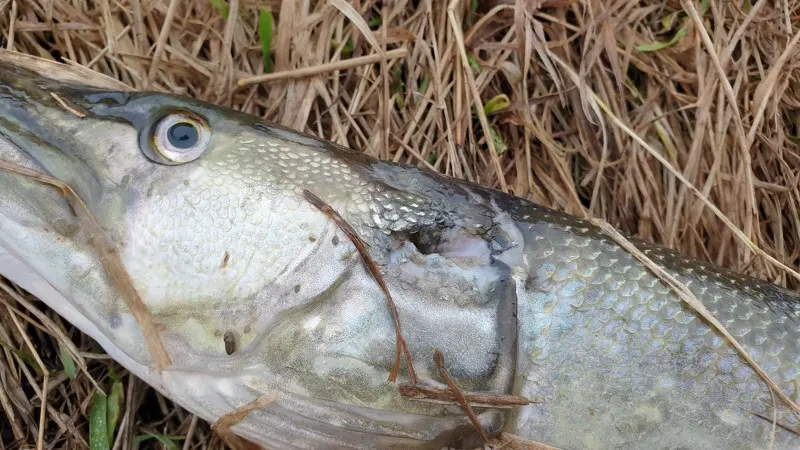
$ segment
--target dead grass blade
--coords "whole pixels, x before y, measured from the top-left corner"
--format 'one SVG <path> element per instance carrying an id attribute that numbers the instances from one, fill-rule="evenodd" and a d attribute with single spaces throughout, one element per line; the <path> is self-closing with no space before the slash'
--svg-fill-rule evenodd
<path id="1" fill-rule="evenodd" d="M 278 80 L 308 77 L 327 73 L 359 67 L 380 62 L 386 60 L 405 58 L 408 54 L 408 50 L 404 48 L 388 51 L 385 55 L 375 54 L 358 57 L 315 66 L 278 72 L 274 72 L 240 79 L 237 83 L 239 87 L 245 87 L 250 85 Z"/>
<path id="2" fill-rule="evenodd" d="M 754 243 L 702 193 L 683 175 L 672 166 L 663 156 L 619 119 L 602 100 L 598 95 L 585 87 L 591 95 L 594 101 L 611 120 L 611 121 L 644 148 L 678 179 L 685 185 L 722 221 L 749 249 L 787 272 L 800 281 L 800 274 L 768 254 L 762 250 Z M 553 59 L 559 63 L 574 79 L 577 83 L 577 74 L 565 63 L 558 56 L 553 55 Z"/>
<path id="3" fill-rule="evenodd" d="M 351 3 L 344 0 L 328 0 L 328 2 L 348 18 L 356 27 L 367 40 L 374 50 L 379 53 L 383 60 L 387 58 L 387 57 L 382 45 L 380 43 L 372 31 L 367 23 Z"/>
<path id="4" fill-rule="evenodd" d="M 48 390 L 49 381 L 50 377 L 47 369 L 39 355 L 37 350 L 24 330 L 15 312 L 8 308 L 9 313 L 11 318 L 23 339 L 40 370 L 43 375 L 42 385 L 39 393 L 40 409 L 39 425 L 38 429 L 37 444 L 36 446 L 37 450 L 43 450 L 45 446 L 44 437 L 46 426 L 46 419 Z"/>
<path id="5" fill-rule="evenodd" d="M 33 315 L 55 335 L 59 343 L 63 344 L 80 369 L 84 372 L 96 389 L 104 394 L 103 390 L 89 372 L 88 364 L 83 356 L 75 346 L 70 338 L 64 334 L 61 330 L 53 321 L 27 300 L 18 292 L 13 289 L 4 282 L 0 282 L 0 289 L 15 301 L 24 307 L 29 313 Z"/>
<path id="6" fill-rule="evenodd" d="M 170 0 L 169 6 L 167 12 L 166 17 L 161 27 L 151 64 L 146 79 L 146 86 L 150 86 L 155 79 L 161 59 L 165 49 L 165 46 L 170 34 L 170 28 L 173 22 L 178 5 L 182 2 L 178 0 Z"/>
<path id="7" fill-rule="evenodd" d="M 503 192 L 509 192 L 505 178 L 505 174 L 497 154 L 497 149 L 495 145 L 484 109 L 484 105 L 477 87 L 475 79 L 472 73 L 463 38 L 463 33 L 455 14 L 455 10 L 457 6 L 458 0 L 452 0 L 448 6 L 447 11 L 448 17 L 457 48 L 461 61 L 461 67 L 463 75 L 467 82 L 475 107 L 489 151 L 491 159 L 495 168 L 498 181 Z"/>

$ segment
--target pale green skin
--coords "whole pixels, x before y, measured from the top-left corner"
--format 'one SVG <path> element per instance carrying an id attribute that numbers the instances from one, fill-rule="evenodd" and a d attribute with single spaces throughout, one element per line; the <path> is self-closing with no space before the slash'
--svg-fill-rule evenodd
<path id="1" fill-rule="evenodd" d="M 442 386 L 431 355 L 439 348 L 452 375 L 463 390 L 519 394 L 545 402 L 517 409 L 476 409 L 488 433 L 503 431 L 562 448 L 757 448 L 799 448 L 799 437 L 750 413 L 772 417 L 771 396 L 765 385 L 724 340 L 630 255 L 586 222 L 489 190 L 408 167 L 379 162 L 331 144 L 275 127 L 256 127 L 254 118 L 189 100 L 163 95 L 99 95 L 89 101 L 85 93 L 0 65 L 0 158 L 47 173 L 73 185 L 109 236 L 147 306 L 164 328 L 161 337 L 174 364 L 157 374 L 136 322 L 106 275 L 69 207 L 55 190 L 16 175 L 0 173 L 0 273 L 36 295 L 103 346 L 121 364 L 183 406 L 211 422 L 265 394 L 275 399 L 240 422 L 233 431 L 271 448 L 474 447 L 479 440 L 459 407 L 404 399 L 386 380 L 394 360 L 394 327 L 385 298 L 348 239 L 333 222 L 303 199 L 302 189 L 310 189 L 339 211 L 366 242 L 397 304 L 405 336 L 423 384 Z M 800 374 L 800 302 L 795 294 L 639 243 L 648 254 L 685 283 L 791 397 Z M 197 160 L 181 165 L 165 165 L 146 136 L 156 113 L 181 107 L 207 119 L 213 134 L 208 148 Z M 53 91 L 90 116 L 80 119 L 57 104 L 45 91 Z M 228 355 L 222 335 L 228 330 L 236 336 L 237 351 Z M 778 406 L 778 422 L 797 427 L 797 419 Z M 99 98 L 123 102 L 117 107 L 101 106 Z M 408 383 L 404 364 L 399 382 Z"/>

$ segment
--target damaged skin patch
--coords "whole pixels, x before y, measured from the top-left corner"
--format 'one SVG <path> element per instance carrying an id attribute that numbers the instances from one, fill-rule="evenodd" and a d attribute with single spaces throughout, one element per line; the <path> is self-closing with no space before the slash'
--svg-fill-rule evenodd
<path id="1" fill-rule="evenodd" d="M 235 334 L 229 330 L 224 333 L 223 339 L 226 353 L 230 355 L 234 354 L 237 350 L 237 340 Z"/>

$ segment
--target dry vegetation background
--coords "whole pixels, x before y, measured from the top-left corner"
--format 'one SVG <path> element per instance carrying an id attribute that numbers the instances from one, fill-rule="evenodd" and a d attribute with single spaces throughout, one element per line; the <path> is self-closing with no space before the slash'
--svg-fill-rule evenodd
<path id="1" fill-rule="evenodd" d="M 176 92 L 243 110 L 386 159 L 426 167 L 503 190 L 570 213 L 602 218 L 626 232 L 795 289 L 798 281 L 754 253 L 702 200 L 716 206 L 746 237 L 777 260 L 796 270 L 800 253 L 798 213 L 800 162 L 800 87 L 796 82 L 800 60 L 800 2 L 793 0 L 529 0 L 457 1 L 425 0 L 361 1 L 193 0 L 0 0 L 1 47 L 89 67 L 137 88 Z M 0 448 L 87 448 L 94 381 L 108 390 L 117 382 L 120 409 L 114 448 L 156 445 L 155 434 L 173 448 L 222 448 L 208 425 L 170 404 L 102 355 L 102 350 L 32 298 L 10 289 L 0 296 L 0 409 Z M 59 355 L 71 348 L 78 369 L 76 378 Z M 258 83 L 249 79 L 267 70 L 287 76 Z"/>

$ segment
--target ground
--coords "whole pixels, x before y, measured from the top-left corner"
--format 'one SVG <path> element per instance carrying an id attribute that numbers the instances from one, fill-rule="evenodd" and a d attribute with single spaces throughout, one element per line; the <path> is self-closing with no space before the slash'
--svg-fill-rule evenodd
<path id="1" fill-rule="evenodd" d="M 793 0 L 665 0 L 506 0 L 445 2 L 438 0 L 349 1 L 209 0 L 0 0 L 0 44 L 5 48 L 86 66 L 137 88 L 175 92 L 233 107 L 388 160 L 423 166 L 509 192 L 575 215 L 600 218 L 633 235 L 794 289 L 799 286 L 794 274 L 758 255 L 747 241 L 779 262 L 796 269 L 800 252 L 800 172 L 799 75 L 800 2 Z M 0 406 L 0 448 L 88 448 L 95 381 L 109 390 L 116 385 L 122 395 L 107 404 L 121 406 L 113 441 L 119 449 L 140 441 L 194 449 L 224 447 L 206 424 L 171 404 L 105 357 L 95 344 L 32 298 L 0 296 Z M 79 349 L 89 371 L 74 372 L 61 350 L 69 342 Z M 39 395 L 48 371 L 44 430 Z M 252 78 L 268 72 L 273 79 Z"/>

